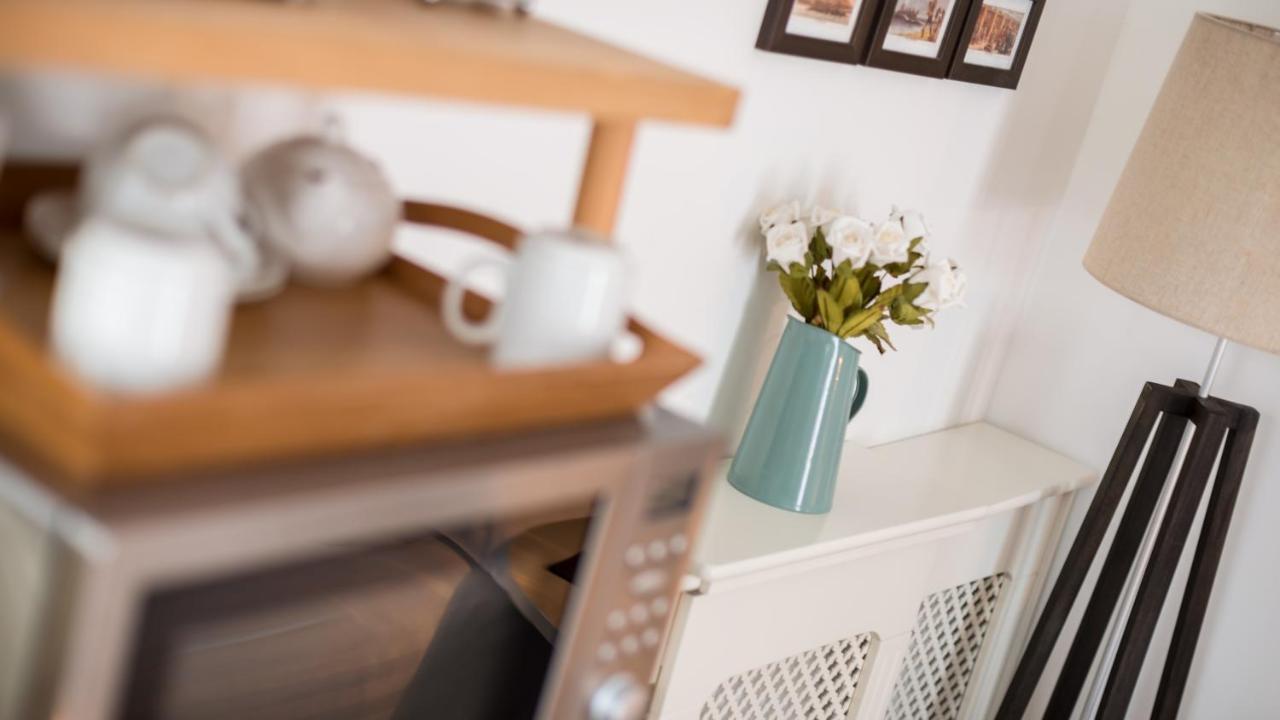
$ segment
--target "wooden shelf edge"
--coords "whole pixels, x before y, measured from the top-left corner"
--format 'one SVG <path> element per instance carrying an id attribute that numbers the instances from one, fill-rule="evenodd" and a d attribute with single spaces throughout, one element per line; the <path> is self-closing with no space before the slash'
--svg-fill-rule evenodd
<path id="1" fill-rule="evenodd" d="M 0 45 L 0 66 L 64 68 L 139 75 L 164 81 L 253 83 L 336 90 L 366 90 L 586 113 L 599 117 L 667 120 L 725 127 L 731 123 L 738 99 L 737 90 L 536 19 L 449 6 L 425 7 L 414 0 L 319 1 L 306 5 L 265 2 L 193 0 L 7 0 L 0 4 L 0 25 L 6 38 Z"/>

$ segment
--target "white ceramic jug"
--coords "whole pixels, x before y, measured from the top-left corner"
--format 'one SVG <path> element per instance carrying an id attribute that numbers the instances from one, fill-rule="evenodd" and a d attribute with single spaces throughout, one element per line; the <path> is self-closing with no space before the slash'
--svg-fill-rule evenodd
<path id="1" fill-rule="evenodd" d="M 128 393 L 156 392 L 178 388 L 206 379 L 215 371 L 222 356 L 236 291 L 232 270 L 221 250 L 201 235 L 161 234 L 102 217 L 93 217 L 81 222 L 68 238 L 62 250 L 51 310 L 52 344 L 61 361 L 102 389 Z"/>

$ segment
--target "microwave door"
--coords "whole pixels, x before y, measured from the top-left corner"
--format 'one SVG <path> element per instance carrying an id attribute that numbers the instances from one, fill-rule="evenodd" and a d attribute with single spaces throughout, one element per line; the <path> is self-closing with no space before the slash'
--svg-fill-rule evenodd
<path id="1" fill-rule="evenodd" d="M 154 594 L 145 606 L 122 718 L 189 720 L 283 718 L 488 720 L 534 717 L 573 586 L 565 571 L 582 550 L 590 521 L 581 505 L 574 509 L 469 525 L 342 552 L 336 555 Z"/>
<path id="2" fill-rule="evenodd" d="M 458 585 L 395 712 L 394 720 L 417 720 L 423 718 L 498 720 L 533 717 L 552 654 L 555 632 L 541 612 L 513 585 L 505 553 L 479 561 L 471 557 L 471 569 Z"/>

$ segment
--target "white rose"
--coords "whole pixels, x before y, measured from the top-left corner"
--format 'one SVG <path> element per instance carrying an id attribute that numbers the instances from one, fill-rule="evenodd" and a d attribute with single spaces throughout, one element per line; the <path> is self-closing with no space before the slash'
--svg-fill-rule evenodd
<path id="1" fill-rule="evenodd" d="M 909 281 L 913 283 L 928 283 L 928 286 L 917 299 L 914 304 L 925 309 L 936 311 L 962 305 L 967 288 L 967 277 L 951 260 L 931 259 L 922 271 L 913 276 Z"/>
<path id="2" fill-rule="evenodd" d="M 897 212 L 896 215 L 901 222 L 906 236 L 909 241 L 924 237 L 927 241 L 931 234 L 922 214 L 916 211 L 911 210 Z"/>
<path id="3" fill-rule="evenodd" d="M 810 238 L 807 227 L 801 222 L 791 222 L 786 224 L 776 225 L 766 230 L 766 238 L 767 256 L 769 260 L 778 262 L 784 271 L 789 270 L 793 263 L 805 264 L 805 254 L 808 248 Z"/>
<path id="4" fill-rule="evenodd" d="M 833 262 L 837 267 L 846 260 L 850 261 L 853 269 L 859 269 L 866 264 L 871 254 L 875 228 L 869 223 L 859 218 L 851 216 L 841 216 L 831 221 L 826 231 L 826 240 L 833 252 Z"/>
<path id="5" fill-rule="evenodd" d="M 770 209 L 761 214 L 759 221 L 762 233 L 767 233 L 772 227 L 793 223 L 800 220 L 800 204 L 797 199 Z"/>
<path id="6" fill-rule="evenodd" d="M 839 217 L 840 213 L 834 210 L 824 207 L 815 205 L 810 208 L 809 215 L 809 223 L 811 227 L 821 227 L 826 225 Z"/>
<path id="7" fill-rule="evenodd" d="M 891 219 L 877 226 L 874 235 L 870 260 L 875 264 L 881 266 L 906 261 L 909 256 L 909 248 L 910 240 L 904 230 L 902 222 L 895 218 Z"/>

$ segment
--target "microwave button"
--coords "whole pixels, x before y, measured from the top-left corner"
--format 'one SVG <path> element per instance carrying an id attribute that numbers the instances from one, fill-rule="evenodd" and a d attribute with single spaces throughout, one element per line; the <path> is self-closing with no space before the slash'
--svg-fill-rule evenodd
<path id="1" fill-rule="evenodd" d="M 632 594 L 638 596 L 652 595 L 665 589 L 668 583 L 668 573 L 663 570 L 655 568 L 639 572 L 631 579 L 630 588 Z"/>
<path id="2" fill-rule="evenodd" d="M 597 649 L 597 657 L 601 662 L 608 663 L 613 662 L 617 657 L 617 649 L 611 642 L 604 642 Z"/>
<path id="3" fill-rule="evenodd" d="M 625 553 L 625 560 L 626 564 L 632 567 L 639 567 L 644 564 L 646 557 L 644 548 L 638 544 L 629 546 Z"/>
<path id="4" fill-rule="evenodd" d="M 659 540 L 654 540 L 649 544 L 648 551 L 648 555 L 651 560 L 655 562 L 660 562 L 667 558 L 667 547 L 665 543 Z"/>
<path id="5" fill-rule="evenodd" d="M 609 630 L 615 631 L 619 631 L 625 628 L 627 624 L 626 615 L 620 610 L 613 610 L 607 615 L 606 624 Z"/>
<path id="6" fill-rule="evenodd" d="M 632 655 L 639 651 L 639 641 L 635 635 L 626 635 L 620 640 L 619 645 L 623 653 L 627 655 Z"/>
<path id="7" fill-rule="evenodd" d="M 668 548 L 672 555 L 679 556 L 688 550 L 688 541 L 686 536 L 682 533 L 677 533 L 668 539 Z"/>
<path id="8" fill-rule="evenodd" d="M 642 625 L 648 622 L 649 618 L 649 611 L 645 604 L 637 602 L 631 607 L 629 613 L 632 622 L 638 625 Z"/>
<path id="9" fill-rule="evenodd" d="M 641 635 L 641 642 L 645 647 L 652 648 L 657 646 L 661 638 L 659 632 L 654 628 L 646 628 Z"/>
<path id="10" fill-rule="evenodd" d="M 589 720 L 639 720 L 643 717 L 648 705 L 648 693 L 630 674 L 618 673 L 608 678 L 593 693 L 589 702 L 588 714 Z"/>
<path id="11" fill-rule="evenodd" d="M 669 603 L 667 597 L 660 596 L 653 599 L 650 605 L 650 608 L 653 616 L 657 618 L 661 618 L 665 616 L 669 609 Z"/>

